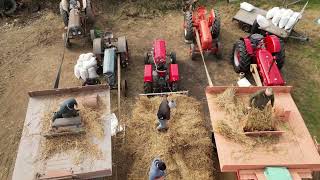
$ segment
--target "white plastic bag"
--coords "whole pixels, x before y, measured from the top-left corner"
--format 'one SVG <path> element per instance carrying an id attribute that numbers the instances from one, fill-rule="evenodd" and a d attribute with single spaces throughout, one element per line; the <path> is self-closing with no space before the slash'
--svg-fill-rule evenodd
<path id="1" fill-rule="evenodd" d="M 290 9 L 286 9 L 285 12 L 284 12 L 282 17 L 287 17 L 288 15 L 290 19 L 290 16 L 292 16 L 294 12 Z"/>
<path id="2" fill-rule="evenodd" d="M 266 17 L 267 19 L 271 19 L 275 16 L 273 15 L 280 10 L 279 7 L 275 7 L 271 9 L 267 12 Z"/>
<path id="3" fill-rule="evenodd" d="M 86 81 L 88 79 L 89 75 L 87 70 L 82 68 L 80 68 L 80 76 L 82 80 Z"/>
<path id="4" fill-rule="evenodd" d="M 285 11 L 285 9 L 281 9 L 275 13 L 273 19 L 272 18 L 272 22 L 276 27 L 278 25 L 280 20 L 281 20 L 282 15 Z"/>
<path id="5" fill-rule="evenodd" d="M 240 4 L 240 8 L 242 9 L 250 12 L 251 11 L 254 9 L 254 6 L 249 3 L 245 2 L 244 2 Z"/>
<path id="6" fill-rule="evenodd" d="M 293 16 L 291 16 L 288 21 L 285 27 L 285 30 L 289 30 L 290 29 L 294 26 L 297 21 L 297 20 L 298 19 Z"/>
<path id="7" fill-rule="evenodd" d="M 300 20 L 302 16 L 301 13 L 297 12 L 294 12 L 292 15 L 292 17 L 296 18 L 298 20 L 299 18 Z"/>
<path id="8" fill-rule="evenodd" d="M 87 70 L 92 67 L 96 67 L 97 66 L 97 62 L 95 57 L 91 57 L 88 61 L 84 61 L 83 64 L 83 68 Z"/>
<path id="9" fill-rule="evenodd" d="M 283 16 L 279 22 L 279 26 L 280 28 L 284 28 L 288 22 L 290 18 L 290 16 Z"/>
<path id="10" fill-rule="evenodd" d="M 269 26 L 270 24 L 268 20 L 263 16 L 262 15 L 258 15 L 257 18 L 257 22 L 261 28 L 265 28 Z"/>
<path id="11" fill-rule="evenodd" d="M 84 61 L 87 61 L 91 59 L 94 55 L 93 53 L 86 53 L 86 55 L 85 53 L 83 57 Z"/>
<path id="12" fill-rule="evenodd" d="M 96 72 L 96 67 L 92 67 L 88 69 L 88 76 L 90 79 L 99 77 L 97 73 Z"/>
<path id="13" fill-rule="evenodd" d="M 74 74 L 78 80 L 80 77 L 80 73 L 79 66 L 77 63 L 74 67 Z"/>

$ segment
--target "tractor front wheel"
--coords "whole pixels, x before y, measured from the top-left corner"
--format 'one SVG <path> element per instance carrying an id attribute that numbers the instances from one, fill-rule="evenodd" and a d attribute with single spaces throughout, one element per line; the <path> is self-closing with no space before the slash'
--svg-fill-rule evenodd
<path id="1" fill-rule="evenodd" d="M 191 11 L 187 11 L 185 14 L 184 33 L 184 37 L 186 41 L 192 41 L 193 39 L 193 30 L 192 17 L 192 13 Z"/>
<path id="2" fill-rule="evenodd" d="M 240 72 L 248 72 L 250 69 L 251 62 L 251 58 L 249 54 L 247 52 L 246 47 L 243 41 L 241 40 L 239 40 L 234 44 L 232 58 L 231 56 L 232 63 L 234 67 L 235 72 L 239 73 Z"/>
<path id="3" fill-rule="evenodd" d="M 176 64 L 176 53 L 175 52 L 171 52 L 170 55 L 171 64 Z"/>
<path id="4" fill-rule="evenodd" d="M 146 65 L 151 63 L 150 60 L 150 55 L 147 51 L 144 55 L 144 64 Z"/>
<path id="5" fill-rule="evenodd" d="M 152 93 L 152 83 L 150 82 L 145 82 L 144 85 L 144 93 L 147 94 Z"/>
<path id="6" fill-rule="evenodd" d="M 88 19 L 89 23 L 92 23 L 92 25 L 95 21 L 95 15 L 93 10 L 93 6 L 91 0 L 85 0 L 87 1 L 86 4 L 85 12 Z"/>
<path id="7" fill-rule="evenodd" d="M 285 60 L 285 53 L 284 42 L 280 39 L 279 39 L 281 47 L 280 52 L 279 52 L 275 54 L 276 58 L 276 62 L 279 69 L 281 70 L 282 66 L 283 67 Z"/>
<path id="8" fill-rule="evenodd" d="M 124 78 L 124 80 L 121 80 L 121 94 L 125 97 L 127 97 L 127 93 L 128 87 L 127 82 Z"/>
<path id="9" fill-rule="evenodd" d="M 190 52 L 191 60 L 195 60 L 196 56 L 195 50 L 195 46 L 192 42 L 192 44 L 190 44 Z"/>

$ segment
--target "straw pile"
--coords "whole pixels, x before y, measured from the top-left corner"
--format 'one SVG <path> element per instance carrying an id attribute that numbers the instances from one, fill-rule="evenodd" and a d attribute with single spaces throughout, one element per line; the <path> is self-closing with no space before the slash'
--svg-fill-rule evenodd
<path id="1" fill-rule="evenodd" d="M 262 131 L 272 131 L 276 130 L 276 120 L 272 115 L 272 107 L 273 106 L 269 105 L 263 110 L 261 110 L 254 108 L 250 109 L 245 122 L 244 130 L 245 132 Z"/>
<path id="2" fill-rule="evenodd" d="M 44 138 L 41 142 L 42 151 L 41 152 L 41 158 L 47 159 L 57 154 L 62 153 L 67 153 L 72 150 L 77 153 L 72 153 L 72 158 L 75 164 L 81 163 L 85 158 L 89 158 L 100 159 L 104 156 L 101 151 L 96 144 L 92 143 L 92 138 L 94 137 L 100 140 L 103 138 L 104 134 L 103 124 L 101 118 L 100 118 L 102 114 L 100 110 L 95 110 L 87 108 L 80 108 L 80 115 L 84 124 L 85 134 L 77 135 L 72 135 L 62 136 L 51 138 Z M 51 129 L 51 125 L 53 110 L 46 113 L 43 118 L 42 132 L 47 133 Z"/>
<path id="3" fill-rule="evenodd" d="M 133 110 L 131 118 L 126 121 L 127 128 L 126 132 L 127 146 L 127 151 L 131 158 L 128 173 L 129 175 L 137 175 L 133 177 L 147 178 L 151 162 L 155 157 L 159 157 L 165 161 L 167 166 L 168 179 L 213 179 L 213 174 L 214 170 L 213 166 L 212 153 L 213 148 L 210 137 L 210 133 L 205 127 L 205 122 L 201 114 L 200 103 L 193 98 L 182 95 L 174 95 L 167 98 L 174 99 L 177 104 L 177 108 L 171 110 L 171 118 L 168 122 L 168 132 L 157 132 L 156 125 L 157 119 L 156 114 L 163 97 L 152 97 L 154 98 L 141 97 L 136 103 Z"/>

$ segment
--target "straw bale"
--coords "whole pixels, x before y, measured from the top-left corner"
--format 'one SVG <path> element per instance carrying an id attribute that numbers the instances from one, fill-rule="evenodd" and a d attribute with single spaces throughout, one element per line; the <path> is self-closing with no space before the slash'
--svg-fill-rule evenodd
<path id="1" fill-rule="evenodd" d="M 250 109 L 246 119 L 245 122 L 244 130 L 245 132 L 262 131 L 272 131 L 276 130 L 276 119 L 273 117 L 272 112 L 272 107 L 273 106 L 269 105 L 263 110 L 261 110 L 254 108 Z"/>

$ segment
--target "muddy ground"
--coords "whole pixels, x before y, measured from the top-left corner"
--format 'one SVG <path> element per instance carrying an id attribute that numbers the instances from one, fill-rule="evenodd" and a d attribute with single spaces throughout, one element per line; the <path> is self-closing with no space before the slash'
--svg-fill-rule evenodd
<path id="1" fill-rule="evenodd" d="M 0 179 L 10 179 L 13 169 L 24 121 L 28 100 L 27 91 L 53 88 L 56 73 L 62 56 L 63 48 L 61 35 L 63 31 L 63 23 L 57 12 L 46 9 L 41 12 L 30 14 L 26 17 L 8 18 L 0 23 L 0 115 Z M 121 14 L 106 13 L 101 7 L 96 7 L 98 15 L 96 28 L 103 29 L 111 27 L 116 36 L 126 35 L 129 42 L 131 57 L 130 65 L 125 74 L 129 84 L 129 97 L 123 100 L 123 104 L 130 114 L 130 107 L 135 101 L 136 96 L 143 91 L 143 53 L 151 49 L 152 41 L 156 38 L 167 39 L 168 51 L 176 51 L 181 75 L 181 90 L 189 90 L 189 94 L 202 102 L 206 119 L 210 120 L 205 100 L 204 89 L 208 83 L 201 60 L 191 61 L 188 54 L 189 46 L 184 43 L 182 30 L 183 17 L 181 11 L 170 11 L 154 17 L 134 17 Z M 207 64 L 214 85 L 234 85 L 237 76 L 229 62 L 229 55 L 234 41 L 245 34 L 231 20 L 237 9 L 236 5 L 229 6 L 225 3 L 220 3 L 219 8 L 222 19 L 221 39 L 224 57 L 221 61 L 212 56 L 207 57 Z M 62 68 L 62 73 L 59 88 L 77 86 L 82 83 L 73 76 L 73 67 L 79 55 L 91 51 L 91 45 L 89 41 L 85 40 L 76 41 L 71 49 L 66 51 L 65 58 Z M 310 80 L 319 88 L 319 72 L 312 68 L 313 64 L 306 66 L 301 65 L 298 59 L 287 63 L 289 65 L 283 69 L 288 83 L 298 86 L 299 92 L 306 90 L 302 83 L 305 79 Z M 299 45 L 295 42 L 288 42 L 288 50 L 297 52 L 286 57 L 293 58 L 298 57 Z M 126 166 L 118 166 L 117 171 L 120 177 L 125 177 Z M 309 30 L 314 38 L 318 40 L 317 27 Z M 317 11 L 310 10 L 307 15 L 313 18 L 317 17 Z M 115 157 L 114 162 L 122 163 L 124 158 L 121 152 L 117 155 L 122 157 L 118 161 Z M 308 62 L 308 57 L 301 55 L 301 62 Z M 309 126 L 314 132 L 319 125 L 313 124 Z M 310 74 L 297 72 L 302 69 Z M 298 98 L 301 105 L 305 105 L 303 100 Z M 308 45 L 303 48 L 314 47 L 314 45 Z M 312 108 L 319 107 L 317 103 Z M 318 93 L 312 91 L 311 95 Z M 316 112 L 315 118 L 320 113 Z M 211 128 L 209 122 L 207 128 Z"/>

